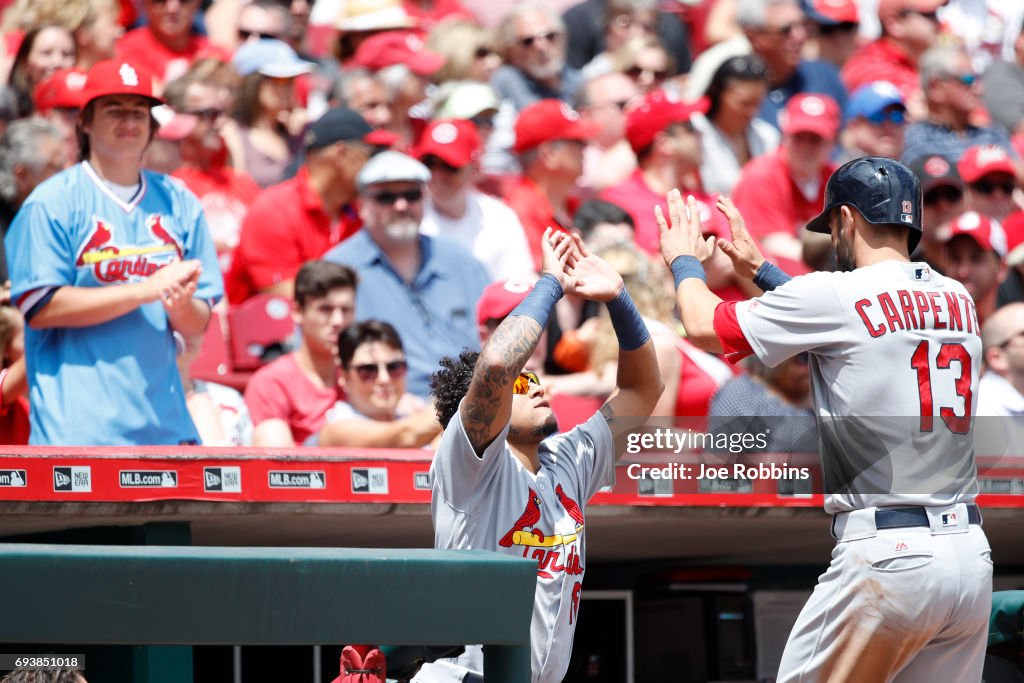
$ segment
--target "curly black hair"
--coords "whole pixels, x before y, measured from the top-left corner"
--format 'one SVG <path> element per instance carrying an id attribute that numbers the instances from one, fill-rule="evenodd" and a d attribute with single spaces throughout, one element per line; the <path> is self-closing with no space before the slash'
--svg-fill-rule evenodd
<path id="1" fill-rule="evenodd" d="M 1 683 L 78 683 L 84 681 L 77 670 L 70 668 L 46 669 L 21 667 L 4 676 Z"/>
<path id="2" fill-rule="evenodd" d="M 460 402 L 468 391 L 479 352 L 464 349 L 457 358 L 445 357 L 440 362 L 441 369 L 433 374 L 430 382 L 431 392 L 434 398 L 436 414 L 442 428 L 446 429 L 453 416 L 457 413 Z"/>

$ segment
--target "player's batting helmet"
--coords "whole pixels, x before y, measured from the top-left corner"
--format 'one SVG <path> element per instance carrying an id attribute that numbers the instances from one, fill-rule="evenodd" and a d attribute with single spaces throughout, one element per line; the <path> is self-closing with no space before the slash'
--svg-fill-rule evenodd
<path id="1" fill-rule="evenodd" d="M 908 243 L 911 253 L 922 237 L 922 188 L 918 178 L 907 166 L 893 159 L 882 157 L 865 157 L 845 163 L 831 175 L 826 186 L 824 210 L 808 224 L 807 228 L 814 232 L 830 234 L 828 216 L 832 209 L 838 206 L 847 205 L 857 209 L 867 222 L 874 224 L 887 224 L 900 225 L 909 228 Z"/>

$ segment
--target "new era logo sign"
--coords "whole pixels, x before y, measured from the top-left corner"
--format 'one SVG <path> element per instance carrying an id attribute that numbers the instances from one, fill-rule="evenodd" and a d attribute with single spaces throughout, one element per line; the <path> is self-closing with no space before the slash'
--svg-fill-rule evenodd
<path id="1" fill-rule="evenodd" d="M 27 484 L 27 471 L 19 468 L 14 470 L 0 470 L 0 487 L 25 487 Z"/>
<path id="2" fill-rule="evenodd" d="M 240 467 L 204 467 L 204 490 L 208 492 L 241 493 Z"/>
<path id="3" fill-rule="evenodd" d="M 88 466 L 81 466 L 77 467 L 53 467 L 54 492 L 91 492 L 91 468 Z"/>
<path id="4" fill-rule="evenodd" d="M 352 493 L 388 494 L 388 481 L 386 468 L 354 468 L 351 473 Z"/>

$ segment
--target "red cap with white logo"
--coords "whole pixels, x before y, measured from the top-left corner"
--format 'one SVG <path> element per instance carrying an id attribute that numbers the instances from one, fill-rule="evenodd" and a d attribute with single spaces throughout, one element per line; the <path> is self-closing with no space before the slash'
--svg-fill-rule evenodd
<path id="1" fill-rule="evenodd" d="M 625 136 L 634 152 L 637 153 L 651 145 L 655 137 L 673 124 L 689 121 L 693 114 L 706 112 L 710 103 L 705 97 L 693 102 L 684 102 L 665 90 L 654 90 L 628 110 L 625 128 Z"/>
<path id="2" fill-rule="evenodd" d="M 834 140 L 840 128 L 840 108 L 834 99 L 826 95 L 801 93 L 793 96 L 788 102 L 780 117 L 781 129 L 784 134 L 791 135 L 806 132 L 816 134 L 827 140 Z"/>
<path id="3" fill-rule="evenodd" d="M 994 173 L 1005 173 L 1015 177 L 1016 169 L 1007 149 L 994 145 L 976 145 L 967 149 L 958 162 L 957 167 L 960 175 L 964 182 L 971 184 L 976 182 L 985 176 Z"/>
<path id="4" fill-rule="evenodd" d="M 556 99 L 543 99 L 528 106 L 521 111 L 514 127 L 516 136 L 514 151 L 520 153 L 533 149 L 543 143 L 559 140 L 575 140 L 586 141 L 593 137 L 601 129 L 599 124 L 582 119 L 578 113 L 566 104 Z"/>
<path id="5" fill-rule="evenodd" d="M 155 107 L 164 101 L 154 93 L 154 77 L 143 69 L 123 60 L 105 60 L 95 64 L 89 71 L 82 95 L 82 107 L 86 106 L 93 100 L 99 97 L 114 95 L 136 95 L 150 99 Z"/>
<path id="6" fill-rule="evenodd" d="M 419 142 L 413 151 L 413 156 L 422 161 L 427 155 L 433 155 L 454 167 L 461 168 L 480 157 L 482 143 L 475 125 L 470 121 L 458 119 L 441 119 L 431 123 L 425 130 Z"/>
<path id="7" fill-rule="evenodd" d="M 502 320 L 510 314 L 526 297 L 533 287 L 533 282 L 526 279 L 516 278 L 492 283 L 485 288 L 477 304 L 477 323 L 482 326 L 486 324 L 488 320 Z"/>
<path id="8" fill-rule="evenodd" d="M 33 102 L 37 113 L 44 113 L 52 109 L 58 108 L 69 109 L 80 108 L 82 104 L 83 89 L 86 83 L 87 75 L 85 71 L 75 67 L 56 70 L 38 84 L 33 93 Z"/>
<path id="9" fill-rule="evenodd" d="M 993 251 L 1002 258 L 1007 254 L 1007 239 L 1003 228 L 998 221 L 975 211 L 967 211 L 955 219 L 950 225 L 949 233 L 946 242 L 960 235 L 966 235 L 973 239 L 982 249 Z"/>

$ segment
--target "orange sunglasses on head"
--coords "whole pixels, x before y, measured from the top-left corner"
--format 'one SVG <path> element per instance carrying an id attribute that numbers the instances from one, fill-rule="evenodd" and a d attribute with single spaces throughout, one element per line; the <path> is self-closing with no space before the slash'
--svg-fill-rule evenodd
<path id="1" fill-rule="evenodd" d="M 531 371 L 523 371 L 516 379 L 513 386 L 513 395 L 527 395 L 530 390 L 530 384 L 541 385 L 537 374 Z"/>

